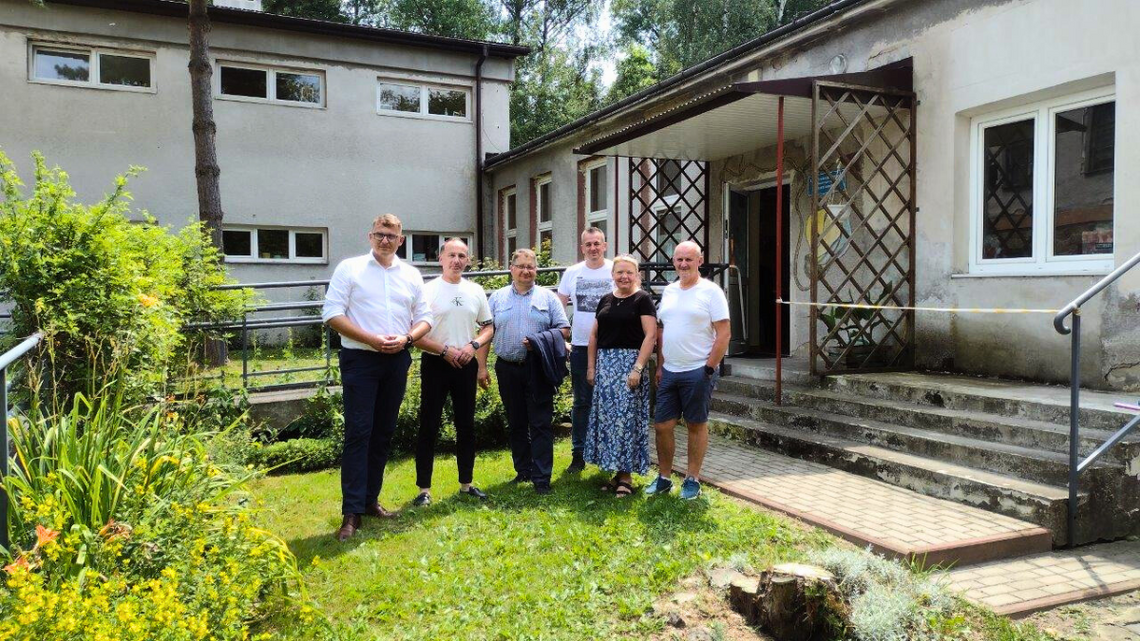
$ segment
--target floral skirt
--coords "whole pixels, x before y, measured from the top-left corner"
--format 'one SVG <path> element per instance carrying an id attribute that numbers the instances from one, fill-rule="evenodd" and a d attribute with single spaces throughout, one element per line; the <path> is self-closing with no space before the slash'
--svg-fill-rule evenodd
<path id="1" fill-rule="evenodd" d="M 627 378 L 636 363 L 638 349 L 599 349 L 595 366 L 595 383 L 584 452 L 584 459 L 606 471 L 646 473 L 649 466 L 648 446 L 649 440 L 649 372 L 644 373 L 636 389 L 629 389 Z"/>

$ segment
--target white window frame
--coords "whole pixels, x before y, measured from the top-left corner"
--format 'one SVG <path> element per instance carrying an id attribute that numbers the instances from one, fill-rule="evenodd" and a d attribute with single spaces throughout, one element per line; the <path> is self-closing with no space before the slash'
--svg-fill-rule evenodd
<path id="1" fill-rule="evenodd" d="M 590 211 L 589 207 L 592 199 L 592 187 L 591 172 L 599 168 L 607 168 L 607 183 L 610 172 L 608 168 L 608 162 L 605 158 L 587 164 L 583 166 L 584 179 L 584 188 L 583 193 L 584 199 L 583 208 L 586 212 L 585 218 L 587 227 L 595 226 L 599 222 L 606 223 L 606 235 L 608 243 L 614 232 L 610 227 L 610 210 L 608 204 L 610 199 L 607 187 L 603 186 L 607 194 L 607 207 L 599 210 Z M 612 257 L 616 248 L 611 245 L 606 252 Z"/>
<path id="2" fill-rule="evenodd" d="M 1108 274 L 1115 266 L 1114 254 L 1054 256 L 1055 152 L 1056 113 L 1116 101 L 1115 87 L 1107 87 L 1035 103 L 973 118 L 971 122 L 970 185 L 970 224 L 969 273 L 975 274 L 1019 275 Z M 986 128 L 1028 119 L 1034 120 L 1034 166 L 1032 178 L 1033 208 L 1032 257 L 1023 258 L 982 258 L 984 181 L 983 139 Z M 1114 208 L 1113 217 L 1114 239 L 1116 234 L 1118 212 Z M 1115 202 L 1116 181 L 1114 174 L 1113 197 Z"/>
<path id="3" fill-rule="evenodd" d="M 248 102 L 314 109 L 325 109 L 327 104 L 327 82 L 324 70 L 265 65 L 229 59 L 219 58 L 214 61 L 215 69 L 213 83 L 214 99 L 241 102 Z M 267 75 L 266 98 L 258 97 L 222 94 L 221 75 L 222 67 L 251 70 L 265 71 Z M 316 103 L 276 99 L 276 76 L 278 72 L 282 73 L 317 76 L 320 81 L 320 101 Z"/>
<path id="4" fill-rule="evenodd" d="M 515 239 L 517 250 L 518 222 L 518 207 L 517 186 L 502 190 L 502 201 L 503 211 L 500 212 L 502 220 L 504 245 L 501 251 L 503 255 L 505 264 L 509 264 L 510 259 L 509 242 L 510 239 Z M 512 228 L 509 225 L 510 221 L 507 209 L 509 201 L 511 196 L 515 196 L 515 215 L 516 227 Z"/>
<path id="5" fill-rule="evenodd" d="M 471 253 L 471 249 L 473 242 L 474 233 L 468 231 L 460 232 L 445 232 L 422 230 L 417 231 L 403 231 L 404 241 L 402 245 L 406 257 L 412 253 L 413 236 L 429 236 L 434 235 L 438 236 L 438 250 L 442 250 L 443 245 L 451 238 L 461 238 L 467 243 L 469 250 L 469 256 L 473 262 L 475 259 Z M 438 260 L 422 261 L 416 261 L 410 258 L 402 258 L 413 265 L 422 266 L 438 265 Z"/>
<path id="6" fill-rule="evenodd" d="M 224 258 L 226 263 L 321 264 L 328 264 L 328 230 L 324 228 L 292 227 L 273 225 L 227 225 L 223 225 L 223 231 L 248 231 L 251 235 L 251 255 L 241 256 L 225 254 Z M 258 233 L 259 229 L 272 230 L 287 230 L 289 234 L 289 258 L 259 258 Z M 296 233 L 320 234 L 322 238 L 322 257 L 296 257 Z"/>
<path id="7" fill-rule="evenodd" d="M 48 41 L 30 41 L 28 51 L 28 79 L 30 83 L 141 93 L 157 93 L 156 64 L 156 52 L 150 51 L 98 46 L 78 46 L 74 44 L 59 44 Z M 36 52 L 40 49 L 81 53 L 86 53 L 89 57 L 89 78 L 85 81 L 40 78 L 36 76 L 35 62 Z M 99 82 L 101 56 L 105 54 L 123 57 L 141 58 L 149 61 L 150 87 L 141 87 L 103 83 Z"/>
<path id="8" fill-rule="evenodd" d="M 535 179 L 535 216 L 536 226 L 535 241 L 538 246 L 534 249 L 537 251 L 541 249 L 542 237 L 543 232 L 550 232 L 552 251 L 553 249 L 553 197 L 552 174 L 548 173 Z M 543 221 L 543 216 L 541 190 L 543 186 L 548 186 L 549 199 L 551 207 L 548 220 Z"/>
<path id="9" fill-rule="evenodd" d="M 375 99 L 375 108 L 378 115 L 386 116 L 444 121 L 449 122 L 472 122 L 471 112 L 472 108 L 472 87 L 462 84 L 451 84 L 436 82 L 428 82 L 395 76 L 377 76 Z M 380 103 L 381 84 L 394 84 L 419 87 L 420 91 L 420 112 L 407 112 L 381 108 Z M 431 89 L 455 91 L 463 91 L 465 96 L 465 116 L 452 116 L 429 113 L 429 93 Z"/>

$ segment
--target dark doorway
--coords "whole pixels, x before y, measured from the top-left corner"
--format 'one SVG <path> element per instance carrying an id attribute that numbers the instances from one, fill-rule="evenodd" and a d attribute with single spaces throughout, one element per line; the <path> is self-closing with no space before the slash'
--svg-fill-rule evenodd
<path id="1" fill-rule="evenodd" d="M 776 352 L 776 232 L 775 187 L 754 189 L 729 189 L 729 261 L 739 269 L 730 274 L 730 308 L 733 313 L 733 340 L 732 353 L 761 357 L 773 357 Z M 782 259 L 783 292 L 787 295 L 789 281 L 789 190 L 785 184 L 783 201 L 784 219 Z M 783 355 L 789 355 L 789 308 L 781 305 L 783 346 Z M 740 318 L 739 310 L 744 309 L 744 317 Z"/>

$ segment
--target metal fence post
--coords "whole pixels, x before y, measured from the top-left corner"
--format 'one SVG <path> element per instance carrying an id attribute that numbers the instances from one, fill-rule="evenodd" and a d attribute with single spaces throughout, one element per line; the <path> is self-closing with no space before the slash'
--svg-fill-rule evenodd
<path id="1" fill-rule="evenodd" d="M 248 379 L 249 375 L 248 370 L 248 314 L 243 311 L 242 326 L 242 385 L 243 389 L 248 388 Z"/>
<path id="2" fill-rule="evenodd" d="M 6 479 L 9 473 L 9 465 L 8 402 L 6 368 L 0 368 L 0 405 L 3 409 L 3 423 L 0 427 L 0 445 L 3 449 L 0 458 L 0 480 Z M 7 550 L 9 546 L 8 519 L 8 495 L 5 482 L 5 489 L 0 490 L 0 546 Z"/>
<path id="3" fill-rule="evenodd" d="M 1072 320 L 1071 375 L 1069 466 L 1067 519 L 1067 547 L 1075 547 L 1075 535 L 1079 477 L 1079 420 L 1080 354 L 1080 309 L 1078 308 L 1073 313 Z"/>

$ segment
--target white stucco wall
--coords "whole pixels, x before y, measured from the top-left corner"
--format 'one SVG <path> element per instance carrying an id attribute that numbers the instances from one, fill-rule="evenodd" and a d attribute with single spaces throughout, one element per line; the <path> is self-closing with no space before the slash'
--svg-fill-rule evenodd
<path id="1" fill-rule="evenodd" d="M 475 55 L 421 47 L 403 46 L 214 22 L 211 37 L 212 59 L 322 71 L 325 76 L 325 104 L 319 109 L 216 98 L 213 102 L 226 224 L 279 225 L 328 228 L 328 263 L 323 265 L 269 264 L 231 264 L 231 273 L 242 282 L 326 278 L 340 259 L 368 250 L 364 235 L 373 217 L 389 211 L 401 217 L 407 230 L 474 233 L 476 213 L 475 125 L 473 119 L 449 121 L 379 115 L 376 107 L 377 77 L 406 78 L 471 88 L 473 114 Z M 0 147 L 29 178 L 31 151 L 40 150 L 51 163 L 67 170 L 81 199 L 92 201 L 111 188 L 113 178 L 134 164 L 149 170 L 131 183 L 136 205 L 174 228 L 197 216 L 186 25 L 184 19 L 47 4 L 46 10 L 20 0 L 0 0 Z M 44 84 L 28 81 L 29 42 L 69 43 L 141 50 L 155 54 L 154 93 L 145 93 Z M 483 150 L 493 153 L 509 148 L 508 83 L 513 77 L 512 61 L 493 57 L 483 65 Z"/>

